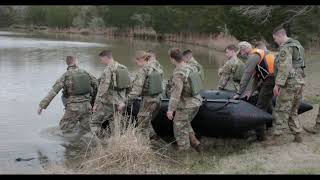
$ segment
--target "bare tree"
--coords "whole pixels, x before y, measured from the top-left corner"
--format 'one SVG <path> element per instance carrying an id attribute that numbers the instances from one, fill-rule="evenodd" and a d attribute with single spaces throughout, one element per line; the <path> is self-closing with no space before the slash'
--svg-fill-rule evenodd
<path id="1" fill-rule="evenodd" d="M 320 6 L 314 6 L 310 5 L 304 6 L 269 6 L 263 5 L 265 6 L 244 6 L 234 7 L 230 10 L 237 12 L 242 15 L 245 16 L 249 17 L 254 23 L 263 24 L 267 22 L 271 19 L 275 12 L 279 14 L 284 15 L 285 19 L 282 24 L 286 24 L 289 23 L 299 16 L 306 15 L 311 12 L 314 8 L 320 8 Z"/>

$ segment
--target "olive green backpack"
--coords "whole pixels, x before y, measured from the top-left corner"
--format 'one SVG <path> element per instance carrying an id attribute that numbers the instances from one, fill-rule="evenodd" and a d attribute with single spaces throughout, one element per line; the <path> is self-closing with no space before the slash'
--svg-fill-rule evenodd
<path id="1" fill-rule="evenodd" d="M 131 80 L 130 82 L 130 77 L 128 69 L 124 66 L 122 65 L 118 65 L 118 66 L 115 72 L 116 78 L 116 82 L 114 86 L 116 88 L 121 90 L 124 89 L 129 88 L 130 86 Z"/>
<path id="2" fill-rule="evenodd" d="M 71 75 L 73 84 L 72 85 L 71 91 L 70 94 L 73 95 L 83 95 L 87 94 L 91 92 L 91 86 L 90 77 L 86 72 L 82 72 L 78 71 L 80 72 L 76 72 Z"/>
<path id="3" fill-rule="evenodd" d="M 153 96 L 159 94 L 161 94 L 163 90 L 162 80 L 163 81 L 162 73 L 159 72 L 155 70 L 153 70 L 149 75 L 149 77 L 148 75 L 149 80 L 148 95 Z"/>
<path id="4" fill-rule="evenodd" d="M 199 94 L 203 87 L 202 80 L 200 76 L 199 72 L 192 71 L 191 69 L 190 70 L 191 72 L 189 73 L 188 78 L 191 88 L 191 92 L 193 96 L 195 96 Z"/>

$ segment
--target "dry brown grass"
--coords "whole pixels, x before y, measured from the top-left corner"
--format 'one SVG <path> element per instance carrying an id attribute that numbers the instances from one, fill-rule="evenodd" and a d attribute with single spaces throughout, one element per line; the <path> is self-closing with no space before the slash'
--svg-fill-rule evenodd
<path id="1" fill-rule="evenodd" d="M 48 167 L 47 173 L 59 173 L 102 174 L 160 174 L 169 172 L 168 164 L 174 164 L 179 162 L 165 155 L 166 150 L 166 146 L 157 149 L 153 148 L 148 139 L 140 133 L 139 128 L 135 126 L 131 119 L 127 116 L 116 115 L 113 122 L 110 123 L 109 135 L 108 133 L 106 138 L 100 139 L 93 137 L 88 144 L 88 146 L 83 158 L 77 168 L 69 169 L 64 166 L 52 165 Z"/>

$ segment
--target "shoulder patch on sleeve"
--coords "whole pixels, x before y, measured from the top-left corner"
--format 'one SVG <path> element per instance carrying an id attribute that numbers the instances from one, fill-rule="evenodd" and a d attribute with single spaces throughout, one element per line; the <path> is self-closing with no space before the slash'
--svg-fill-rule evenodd
<path id="1" fill-rule="evenodd" d="M 280 57 L 283 58 L 286 56 L 286 51 L 281 51 L 280 53 Z"/>

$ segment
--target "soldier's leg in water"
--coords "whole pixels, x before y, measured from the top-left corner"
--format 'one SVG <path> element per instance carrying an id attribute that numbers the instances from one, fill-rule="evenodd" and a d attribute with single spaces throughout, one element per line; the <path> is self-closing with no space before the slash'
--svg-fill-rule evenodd
<path id="1" fill-rule="evenodd" d="M 175 116 L 173 120 L 173 126 L 174 134 L 178 147 L 179 150 L 187 150 L 191 147 L 189 138 L 190 128 L 190 124 L 188 112 L 188 109 L 180 109 L 175 112 Z"/>
<path id="2" fill-rule="evenodd" d="M 97 103 L 97 108 L 96 112 L 93 113 L 90 120 L 90 128 L 92 133 L 98 136 L 101 136 L 102 130 L 102 125 L 105 115 L 105 111 L 104 111 L 105 109 L 103 104 L 99 103 L 98 105 Z"/>
<path id="3" fill-rule="evenodd" d="M 78 103 L 69 103 L 66 108 L 64 115 L 60 121 L 59 124 L 59 126 L 63 134 L 68 133 L 74 132 L 73 131 L 77 124 L 80 117 L 79 111 L 79 107 Z"/>
<path id="4" fill-rule="evenodd" d="M 90 102 L 87 102 L 83 103 L 82 107 L 82 111 L 80 112 L 82 115 L 80 119 L 80 124 L 81 130 L 85 132 L 89 132 L 90 130 L 90 120 L 92 113 L 92 108 Z"/>
<path id="5" fill-rule="evenodd" d="M 302 142 L 302 136 L 301 138 L 302 129 L 298 116 L 298 109 L 300 105 L 302 98 L 303 85 L 297 85 L 292 89 L 294 96 L 294 98 L 292 102 L 293 106 L 292 107 L 288 121 L 288 125 L 291 131 L 295 136 L 295 140 L 294 141 L 298 142 Z"/>

